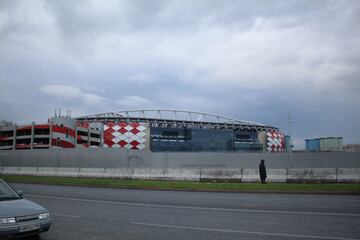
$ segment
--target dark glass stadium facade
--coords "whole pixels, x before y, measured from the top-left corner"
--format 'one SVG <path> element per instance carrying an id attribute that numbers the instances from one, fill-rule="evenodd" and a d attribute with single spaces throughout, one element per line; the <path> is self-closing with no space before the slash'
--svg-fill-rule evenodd
<path id="1" fill-rule="evenodd" d="M 172 151 L 200 151 L 215 152 L 232 151 L 255 152 L 259 152 L 263 151 L 263 146 L 259 141 L 257 132 L 243 131 L 236 131 L 229 129 L 212 129 L 196 128 L 186 129 L 174 128 L 150 127 L 150 149 L 155 152 Z"/>

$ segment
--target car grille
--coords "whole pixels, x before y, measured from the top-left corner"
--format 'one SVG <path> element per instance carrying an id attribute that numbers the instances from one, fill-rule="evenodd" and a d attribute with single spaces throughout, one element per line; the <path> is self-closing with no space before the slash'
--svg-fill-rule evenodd
<path id="1" fill-rule="evenodd" d="M 35 221 L 33 220 L 38 220 L 39 215 L 30 215 L 26 216 L 16 217 L 18 223 L 24 222 Z"/>

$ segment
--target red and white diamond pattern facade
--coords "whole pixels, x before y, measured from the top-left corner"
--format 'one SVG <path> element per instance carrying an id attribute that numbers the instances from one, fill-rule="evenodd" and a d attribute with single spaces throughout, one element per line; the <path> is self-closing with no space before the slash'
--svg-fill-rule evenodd
<path id="1" fill-rule="evenodd" d="M 267 151 L 270 152 L 285 152 L 285 146 L 286 148 L 285 140 L 285 136 L 282 132 L 278 131 L 268 131 L 266 137 L 267 147 Z"/>
<path id="2" fill-rule="evenodd" d="M 109 122 L 104 125 L 104 148 L 125 148 L 135 150 L 140 150 L 146 148 L 146 127 L 138 123 L 131 123 L 121 122 L 119 123 Z"/>

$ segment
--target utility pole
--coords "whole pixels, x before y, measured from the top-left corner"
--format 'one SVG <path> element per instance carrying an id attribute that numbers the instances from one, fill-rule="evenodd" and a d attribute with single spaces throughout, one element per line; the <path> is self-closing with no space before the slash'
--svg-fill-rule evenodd
<path id="1" fill-rule="evenodd" d="M 295 121 L 291 119 L 291 116 L 289 112 L 288 117 L 289 130 L 290 144 L 289 142 L 290 146 L 290 153 L 289 151 L 290 157 L 290 167 L 293 167 L 293 155 L 292 153 L 294 145 L 293 146 L 292 133 L 292 129 L 291 125 L 296 123 L 295 122 Z"/>

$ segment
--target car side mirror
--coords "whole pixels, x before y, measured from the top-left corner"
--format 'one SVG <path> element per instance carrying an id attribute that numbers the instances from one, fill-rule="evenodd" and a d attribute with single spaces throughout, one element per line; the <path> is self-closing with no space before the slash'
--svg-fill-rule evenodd
<path id="1" fill-rule="evenodd" d="M 18 190 L 17 193 L 20 197 L 23 197 L 23 191 L 22 190 Z"/>

